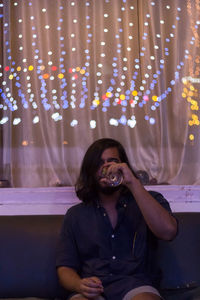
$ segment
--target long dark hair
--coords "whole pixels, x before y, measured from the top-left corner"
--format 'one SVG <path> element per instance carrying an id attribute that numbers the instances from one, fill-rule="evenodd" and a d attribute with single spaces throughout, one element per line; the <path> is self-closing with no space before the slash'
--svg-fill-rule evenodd
<path id="1" fill-rule="evenodd" d="M 77 181 L 75 185 L 75 189 L 77 197 L 84 202 L 89 202 L 93 200 L 93 198 L 97 198 L 97 183 L 95 177 L 97 171 L 100 165 L 102 153 L 109 148 L 117 148 L 121 162 L 125 162 L 129 167 L 132 171 L 135 174 L 130 164 L 125 150 L 121 144 L 117 141 L 113 139 L 109 138 L 103 138 L 94 142 L 88 149 L 83 159 L 80 171 L 80 174 Z"/>

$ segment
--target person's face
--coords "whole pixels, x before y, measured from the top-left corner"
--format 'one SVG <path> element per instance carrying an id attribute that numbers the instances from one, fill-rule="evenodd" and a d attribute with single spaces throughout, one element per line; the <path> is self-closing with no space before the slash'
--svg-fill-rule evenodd
<path id="1" fill-rule="evenodd" d="M 117 148 L 109 148 L 105 150 L 104 151 L 101 156 L 101 159 L 98 171 L 97 172 L 97 182 L 100 193 L 101 192 L 105 194 L 111 194 L 118 190 L 121 187 L 119 186 L 115 187 L 109 186 L 104 183 L 103 184 L 100 180 L 101 177 L 100 174 L 103 166 L 108 163 L 119 163 L 121 162 Z"/>

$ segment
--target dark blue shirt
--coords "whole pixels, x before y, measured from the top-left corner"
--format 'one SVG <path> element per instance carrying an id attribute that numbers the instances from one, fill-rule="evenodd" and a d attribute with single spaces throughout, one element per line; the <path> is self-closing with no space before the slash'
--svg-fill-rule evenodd
<path id="1" fill-rule="evenodd" d="M 96 276 L 101 279 L 104 286 L 105 297 L 109 300 L 114 300 L 121 299 L 129 290 L 142 285 L 154 285 L 154 273 L 151 265 L 155 242 L 155 238 L 148 228 L 135 200 L 130 193 L 121 197 L 117 205 L 118 219 L 116 227 L 113 229 L 108 216 L 104 208 L 99 205 L 97 200 L 89 204 L 81 203 L 70 208 L 66 213 L 60 236 L 57 254 L 56 266 L 66 266 L 75 269 L 81 277 L 85 277 Z M 166 209 L 171 213 L 170 206 L 164 197 L 159 193 L 151 191 L 151 195 Z"/>

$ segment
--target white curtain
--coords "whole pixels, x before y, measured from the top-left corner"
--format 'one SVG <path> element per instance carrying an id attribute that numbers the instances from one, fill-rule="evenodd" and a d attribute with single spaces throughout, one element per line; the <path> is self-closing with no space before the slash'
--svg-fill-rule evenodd
<path id="1" fill-rule="evenodd" d="M 120 141 L 124 145 L 134 170 L 146 170 L 151 178 L 156 178 L 158 183 L 181 184 L 200 184 L 199 155 L 200 157 L 199 132 L 200 66 L 200 2 L 196 0 L 167 0 L 163 1 L 137 0 L 25 0 L 5 0 L 0 3 L 1 48 L 0 60 L 0 116 L 3 178 L 10 179 L 13 187 L 34 187 L 64 185 L 73 186 L 76 180 L 84 153 L 90 144 L 98 138 L 111 137 Z"/>

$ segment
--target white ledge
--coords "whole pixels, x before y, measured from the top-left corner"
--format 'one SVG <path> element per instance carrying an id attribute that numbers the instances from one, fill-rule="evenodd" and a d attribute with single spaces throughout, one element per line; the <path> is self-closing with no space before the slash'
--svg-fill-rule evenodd
<path id="1" fill-rule="evenodd" d="M 0 215 L 19 215 L 42 214 L 65 214 L 68 208 L 80 202 L 77 198 L 75 194 L 74 187 L 54 187 L 50 188 L 0 188 Z M 200 186 L 176 185 L 156 185 L 154 186 L 146 186 L 146 189 L 156 191 L 161 193 L 168 200 L 173 211 L 175 212 L 200 211 Z"/>

